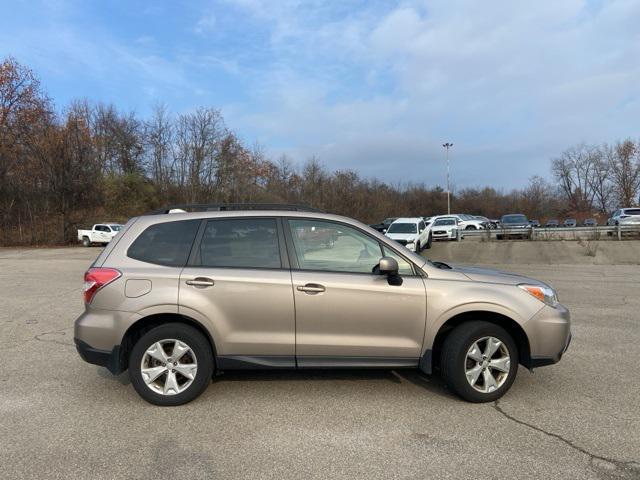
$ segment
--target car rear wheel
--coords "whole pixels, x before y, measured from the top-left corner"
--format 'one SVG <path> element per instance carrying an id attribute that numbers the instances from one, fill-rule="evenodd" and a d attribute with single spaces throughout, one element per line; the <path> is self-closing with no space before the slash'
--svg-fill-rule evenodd
<path id="1" fill-rule="evenodd" d="M 431 232 L 428 237 L 428 239 L 426 244 L 424 248 L 426 249 L 430 249 L 432 245 L 433 240 Z"/>
<path id="2" fill-rule="evenodd" d="M 84 236 L 82 240 L 82 243 L 84 247 L 89 247 L 91 246 L 91 242 L 89 238 L 85 236 Z"/>
<path id="3" fill-rule="evenodd" d="M 441 371 L 443 379 L 454 392 L 467 401 L 477 403 L 495 401 L 504 395 L 511 386 L 517 373 L 518 363 L 518 352 L 516 344 L 510 335 L 501 327 L 492 323 L 481 321 L 464 322 L 454 329 L 445 340 L 441 354 Z"/>
<path id="4" fill-rule="evenodd" d="M 197 330 L 190 326 L 178 323 L 169 323 L 152 329 L 138 340 L 132 350 L 129 361 L 129 375 L 134 388 L 141 397 L 152 404 L 163 406 L 175 406 L 189 402 L 199 396 L 207 388 L 213 373 L 213 357 L 208 340 Z"/>

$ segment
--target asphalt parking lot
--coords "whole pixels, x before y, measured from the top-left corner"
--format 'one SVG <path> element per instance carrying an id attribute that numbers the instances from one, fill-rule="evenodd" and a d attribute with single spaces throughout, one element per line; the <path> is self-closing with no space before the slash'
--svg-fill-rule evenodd
<path id="1" fill-rule="evenodd" d="M 127 374 L 114 378 L 106 370 L 81 362 L 73 345 L 73 321 L 83 308 L 80 293 L 83 273 L 100 249 L 65 248 L 57 249 L 0 249 L 0 336 L 3 344 L 0 353 L 0 478 L 190 478 L 224 479 L 235 478 L 304 479 L 349 478 L 383 479 L 418 478 L 564 478 L 577 479 L 640 478 L 640 267 L 636 265 L 506 265 L 502 268 L 546 280 L 558 289 L 561 301 L 573 311 L 573 341 L 564 359 L 555 366 L 538 369 L 533 375 L 521 368 L 510 392 L 496 404 L 470 405 L 451 395 L 439 380 L 413 372 L 357 371 L 224 374 L 216 379 L 198 400 L 178 408 L 158 408 L 143 402 L 128 383 Z"/>

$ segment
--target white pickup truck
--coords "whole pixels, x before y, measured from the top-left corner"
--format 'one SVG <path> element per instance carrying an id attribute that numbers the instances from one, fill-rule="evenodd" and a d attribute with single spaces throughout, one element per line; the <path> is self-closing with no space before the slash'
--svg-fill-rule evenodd
<path id="1" fill-rule="evenodd" d="M 105 223 L 101 224 L 95 224 L 91 230 L 86 230 L 78 229 L 78 241 L 81 241 L 84 246 L 88 247 L 95 243 L 104 244 L 109 243 L 114 236 L 121 230 L 122 226 L 121 224 L 111 223 Z"/>

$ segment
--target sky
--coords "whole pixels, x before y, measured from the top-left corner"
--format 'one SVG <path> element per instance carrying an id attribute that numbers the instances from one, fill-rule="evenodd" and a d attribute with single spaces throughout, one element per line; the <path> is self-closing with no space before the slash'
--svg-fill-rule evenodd
<path id="1" fill-rule="evenodd" d="M 454 143 L 450 151 L 452 184 L 456 189 L 489 185 L 506 190 L 524 186 L 532 175 L 550 176 L 550 160 L 569 146 L 582 142 L 595 144 L 639 137 L 640 101 L 640 0 L 484 1 L 472 0 L 396 1 L 362 0 L 194 0 L 188 1 L 0 0 L 0 58 L 10 55 L 35 70 L 58 109 L 79 97 L 112 104 L 145 117 L 160 102 L 179 114 L 203 105 L 219 108 L 228 124 L 248 145 L 258 144 L 275 160 L 284 153 L 300 163 L 314 155 L 330 169 L 348 169 L 392 183 L 446 184 L 444 142 Z"/>

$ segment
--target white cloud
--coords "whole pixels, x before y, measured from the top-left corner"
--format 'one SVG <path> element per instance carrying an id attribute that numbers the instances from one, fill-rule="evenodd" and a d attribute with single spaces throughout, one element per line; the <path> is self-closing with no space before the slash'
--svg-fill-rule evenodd
<path id="1" fill-rule="evenodd" d="M 257 110 L 239 118 L 269 142 L 289 146 L 290 151 L 307 156 L 317 153 L 331 166 L 360 167 L 364 173 L 386 171 L 399 177 L 405 174 L 393 164 L 397 161 L 413 166 L 426 182 L 436 182 L 425 166 L 440 167 L 442 141 L 454 141 L 460 176 L 468 184 L 496 183 L 500 185 L 523 184 L 531 174 L 548 174 L 548 157 L 573 143 L 610 141 L 638 133 L 640 66 L 635 60 L 640 57 L 640 31 L 633 19 L 640 18 L 640 2 L 621 0 L 599 4 L 577 0 L 558 2 L 505 1 L 497 2 L 457 1 L 404 2 L 385 11 L 378 5 L 351 15 L 334 15 L 314 4 L 309 8 L 288 1 L 282 9 L 268 10 L 272 2 L 240 1 L 250 12 L 266 22 L 273 21 L 271 44 L 276 67 L 261 73 Z"/>

